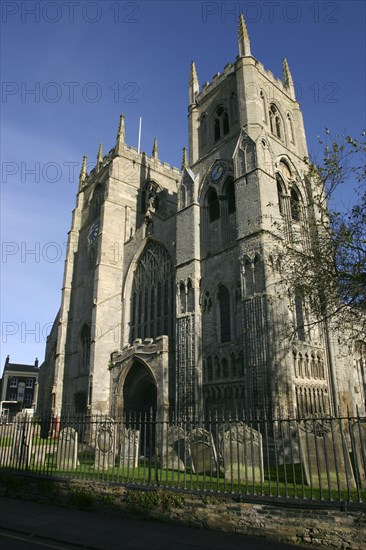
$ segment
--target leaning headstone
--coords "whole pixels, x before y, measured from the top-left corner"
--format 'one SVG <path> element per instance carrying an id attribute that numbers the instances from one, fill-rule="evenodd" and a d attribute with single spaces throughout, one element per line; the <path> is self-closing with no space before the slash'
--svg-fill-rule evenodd
<path id="1" fill-rule="evenodd" d="M 96 429 L 95 460 L 94 468 L 98 470 L 106 470 L 114 467 L 115 457 L 115 424 L 113 420 L 109 418 L 107 418 L 98 424 Z"/>
<path id="2" fill-rule="evenodd" d="M 366 421 L 358 421 L 353 424 L 352 429 L 352 434 L 355 452 L 354 460 L 356 469 L 358 476 L 359 482 L 362 489 L 366 489 Z"/>
<path id="3" fill-rule="evenodd" d="M 301 461 L 304 468 L 306 480 L 309 486 L 316 488 L 329 489 L 333 490 L 351 488 L 355 488 L 355 482 L 347 444 L 338 424 L 331 420 L 318 420 L 306 421 L 299 429 L 299 437 Z"/>
<path id="4" fill-rule="evenodd" d="M 12 443 L 13 438 L 12 437 L 12 425 L 0 425 L 0 436 L 2 443 L 0 446 L 0 467 L 6 467 L 11 465 Z"/>
<path id="5" fill-rule="evenodd" d="M 130 428 L 124 428 L 122 432 L 122 438 L 120 448 L 119 460 L 121 468 L 133 468 L 138 466 L 139 455 L 140 435 L 140 431 Z"/>
<path id="6" fill-rule="evenodd" d="M 262 437 L 260 433 L 242 422 L 234 422 L 225 426 L 221 441 L 221 456 L 225 479 L 231 481 L 240 481 L 243 483 L 250 483 L 263 482 L 264 477 Z"/>
<path id="7" fill-rule="evenodd" d="M 192 471 L 195 473 L 211 474 L 216 472 L 217 468 L 217 456 L 215 444 L 211 433 L 201 428 L 196 428 L 190 432 L 187 438 L 190 448 L 192 463 Z"/>
<path id="8" fill-rule="evenodd" d="M 75 429 L 70 427 L 66 427 L 61 430 L 59 434 L 56 459 L 57 469 L 60 470 L 73 470 L 77 468 L 78 464 L 78 434 Z"/>
<path id="9" fill-rule="evenodd" d="M 25 418 L 21 419 L 20 416 L 16 421 L 14 427 L 12 447 L 12 463 L 14 467 L 21 468 L 28 468 L 30 465 L 32 453 L 32 444 L 33 440 L 32 433 L 32 423 Z"/>
<path id="10" fill-rule="evenodd" d="M 183 428 L 179 426 L 169 426 L 163 435 L 163 439 L 162 446 L 159 453 L 160 457 L 160 467 L 166 469 L 172 470 L 185 471 L 186 467 L 192 467 L 191 449 L 185 432 Z"/>

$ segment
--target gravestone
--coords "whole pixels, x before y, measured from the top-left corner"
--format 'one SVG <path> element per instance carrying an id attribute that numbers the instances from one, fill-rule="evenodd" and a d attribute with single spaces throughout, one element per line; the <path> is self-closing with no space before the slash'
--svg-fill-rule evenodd
<path id="1" fill-rule="evenodd" d="M 362 489 L 366 489 L 366 421 L 358 421 L 353 424 L 352 429 L 352 434 L 355 453 L 354 460 L 359 482 Z"/>
<path id="2" fill-rule="evenodd" d="M 61 430 L 59 434 L 56 459 L 57 469 L 62 470 L 73 470 L 77 468 L 78 464 L 78 434 L 75 429 L 70 427 L 66 427 Z"/>
<path id="3" fill-rule="evenodd" d="M 130 428 L 124 428 L 122 432 L 122 441 L 120 447 L 120 455 L 119 459 L 121 467 L 133 468 L 138 466 L 139 454 L 140 435 L 140 431 Z"/>
<path id="4" fill-rule="evenodd" d="M 31 422 L 25 418 L 19 418 L 16 421 L 14 425 L 12 448 L 12 465 L 18 468 L 28 468 L 30 465 L 32 453 L 33 433 L 33 427 Z"/>
<path id="5" fill-rule="evenodd" d="M 196 428 L 189 433 L 187 439 L 189 443 L 191 455 L 193 473 L 197 473 L 212 474 L 217 472 L 217 456 L 215 444 L 211 433 L 201 428 Z"/>
<path id="6" fill-rule="evenodd" d="M 33 448 L 33 464 L 36 469 L 41 469 L 45 467 L 46 461 L 46 447 L 47 446 L 43 445 L 42 446 L 38 446 L 35 448 Z"/>
<path id="7" fill-rule="evenodd" d="M 185 471 L 186 467 L 192 467 L 192 462 L 190 446 L 189 441 L 188 443 L 186 432 L 179 426 L 170 426 L 164 433 L 162 447 L 160 451 L 160 467 L 166 469 L 172 470 Z"/>
<path id="8" fill-rule="evenodd" d="M 299 429 L 300 456 L 308 485 L 317 488 L 337 490 L 339 489 L 346 489 L 347 485 L 351 488 L 355 488 L 355 482 L 350 458 L 346 441 L 338 424 L 331 420 L 324 420 L 306 421 Z"/>
<path id="9" fill-rule="evenodd" d="M 263 482 L 264 477 L 262 435 L 254 429 L 249 427 L 244 422 L 234 422 L 225 426 L 222 434 L 220 450 L 225 479 L 231 481 L 239 481 L 243 483 L 249 483 Z"/>
<path id="10" fill-rule="evenodd" d="M 98 470 L 106 470 L 114 467 L 115 457 L 115 424 L 113 420 L 109 418 L 107 418 L 97 425 L 96 433 L 95 456 L 95 461 L 94 468 Z"/>

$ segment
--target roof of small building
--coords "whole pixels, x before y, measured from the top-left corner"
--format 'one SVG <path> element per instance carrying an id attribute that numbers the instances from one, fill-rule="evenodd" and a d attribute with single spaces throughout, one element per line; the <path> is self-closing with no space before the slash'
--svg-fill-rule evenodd
<path id="1" fill-rule="evenodd" d="M 39 368 L 34 365 L 17 364 L 13 363 L 9 363 L 5 365 L 4 372 L 24 372 L 37 373 L 39 372 Z"/>

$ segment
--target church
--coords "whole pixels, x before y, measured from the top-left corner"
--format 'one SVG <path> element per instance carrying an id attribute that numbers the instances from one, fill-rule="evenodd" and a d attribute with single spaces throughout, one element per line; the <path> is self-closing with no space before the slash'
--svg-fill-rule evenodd
<path id="1" fill-rule="evenodd" d="M 119 418 L 125 413 L 153 413 L 158 420 L 222 413 L 240 414 L 257 413 L 272 415 L 276 412 L 298 416 L 364 410 L 365 396 L 364 356 L 356 360 L 332 332 L 313 320 L 309 306 L 296 289 L 285 286 L 281 276 L 281 251 L 291 246 L 311 246 L 311 221 L 316 215 L 313 199 L 315 183 L 306 178 L 308 153 L 302 115 L 288 63 L 284 58 L 282 79 L 278 79 L 252 56 L 245 20 L 239 19 L 237 58 L 201 87 L 194 62 L 190 71 L 188 117 L 188 152 L 184 148 L 181 170 L 160 160 L 156 139 L 150 156 L 126 144 L 124 115 L 120 119 L 115 146 L 107 155 L 99 148 L 96 165 L 88 174 L 84 156 L 68 242 L 60 309 L 48 338 L 45 359 L 39 373 L 39 414 L 65 415 L 86 414 Z"/>

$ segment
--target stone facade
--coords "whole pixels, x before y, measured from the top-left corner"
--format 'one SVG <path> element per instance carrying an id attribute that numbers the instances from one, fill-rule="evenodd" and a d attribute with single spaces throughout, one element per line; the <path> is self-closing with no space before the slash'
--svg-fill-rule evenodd
<path id="1" fill-rule="evenodd" d="M 50 335 L 40 381 L 43 385 L 40 412 L 105 414 L 114 417 L 128 411 L 156 413 L 161 420 L 173 413 L 179 416 L 209 413 L 262 411 L 270 414 L 280 407 L 284 414 L 330 413 L 337 407 L 364 410 L 365 344 L 358 343 L 358 361 L 340 346 L 336 336 L 318 324 L 308 329 L 311 312 L 296 291 L 281 284 L 281 250 L 295 242 L 302 246 L 311 246 L 310 223 L 317 214 L 312 205 L 313 183 L 306 180 L 308 154 L 302 115 L 287 62 L 283 61 L 283 79 L 277 79 L 253 57 L 243 17 L 239 18 L 238 57 L 200 88 L 194 62 L 191 68 L 189 87 L 189 156 L 184 152 L 181 171 L 159 160 L 156 140 L 150 157 L 125 144 L 124 116 L 120 121 L 116 145 L 105 157 L 100 146 L 96 166 L 88 175 L 84 159 L 68 245 L 60 311 Z"/>

